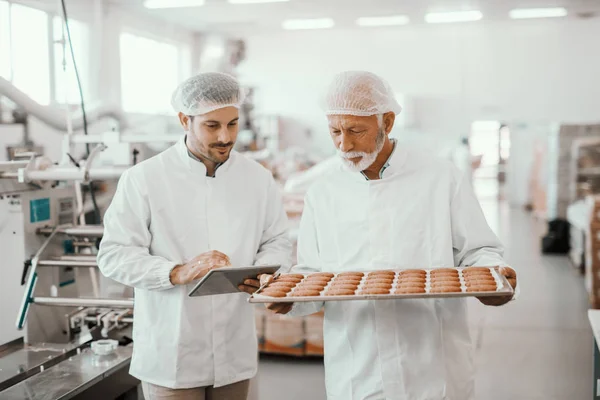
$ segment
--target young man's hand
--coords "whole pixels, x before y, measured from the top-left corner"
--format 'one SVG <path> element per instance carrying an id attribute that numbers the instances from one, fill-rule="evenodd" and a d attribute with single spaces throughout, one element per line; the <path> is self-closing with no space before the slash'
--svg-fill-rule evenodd
<path id="1" fill-rule="evenodd" d="M 211 270 L 231 265 L 230 261 L 228 256 L 218 251 L 210 251 L 200 255 L 183 265 L 178 265 L 171 270 L 170 275 L 170 280 L 173 285 L 181 285 L 189 283 L 202 278 Z"/>

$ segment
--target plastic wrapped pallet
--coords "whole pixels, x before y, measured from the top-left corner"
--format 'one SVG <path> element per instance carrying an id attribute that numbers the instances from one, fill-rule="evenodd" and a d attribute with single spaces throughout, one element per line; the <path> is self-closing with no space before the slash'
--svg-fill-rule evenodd
<path id="1" fill-rule="evenodd" d="M 586 234 L 586 286 L 589 292 L 591 308 L 600 309 L 600 196 L 588 196 L 586 200 L 590 218 L 589 228 Z"/>
<path id="2" fill-rule="evenodd" d="M 283 354 L 298 356 L 302 356 L 305 354 L 304 325 L 304 318 L 294 318 L 272 313 L 267 313 L 265 320 L 265 334 L 264 351 L 268 353 Z"/>

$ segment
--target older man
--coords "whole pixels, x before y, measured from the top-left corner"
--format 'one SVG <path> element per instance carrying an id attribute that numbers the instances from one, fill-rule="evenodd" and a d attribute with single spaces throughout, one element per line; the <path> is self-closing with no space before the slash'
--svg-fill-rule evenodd
<path id="1" fill-rule="evenodd" d="M 389 85 L 373 73 L 354 71 L 338 74 L 328 89 L 325 103 L 331 137 L 343 164 L 333 169 L 312 185 L 306 196 L 298 243 L 299 270 L 335 272 L 389 268 L 489 266 L 505 265 L 501 243 L 489 228 L 468 180 L 449 162 L 409 151 L 388 137 L 396 116 L 401 110 Z M 328 400 L 468 400 L 473 398 L 473 365 L 465 299 L 415 299 L 405 300 L 326 302 L 324 324 L 326 385 Z M 318 303 L 274 304 L 269 306 L 273 311 L 299 316 L 316 312 L 324 305 Z M 509 297 L 480 298 L 487 305 L 500 305 L 510 301 Z M 500 270 L 516 287 L 516 276 L 510 268 Z"/>
<path id="2" fill-rule="evenodd" d="M 146 400 L 176 399 L 183 400 L 221 399 L 242 400 L 247 398 L 249 380 L 257 372 L 257 342 L 252 308 L 243 294 L 196 297 L 187 297 L 195 282 L 213 269 L 227 265 L 244 266 L 255 264 L 288 264 L 292 248 L 286 234 L 287 220 L 279 192 L 270 172 L 255 162 L 232 150 L 238 131 L 239 108 L 243 101 L 243 92 L 234 77 L 218 73 L 203 73 L 184 81 L 175 91 L 171 102 L 186 133 L 177 144 L 164 152 L 131 168 L 121 178 L 117 191 L 105 217 L 105 232 L 98 257 L 99 268 L 107 276 L 135 288 L 134 348 L 130 373 L 142 381 Z"/>

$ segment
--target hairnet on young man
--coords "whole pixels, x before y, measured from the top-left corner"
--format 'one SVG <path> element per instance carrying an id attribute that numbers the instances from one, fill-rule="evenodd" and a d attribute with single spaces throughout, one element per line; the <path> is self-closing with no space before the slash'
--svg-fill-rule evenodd
<path id="1" fill-rule="evenodd" d="M 245 99 L 244 93 L 237 80 L 233 77 L 227 74 L 216 72 L 208 72 L 199 74 L 189 78 L 184 81 L 177 87 L 172 95 L 171 102 L 172 106 L 176 112 L 192 116 L 205 114 L 218 109 L 231 106 L 239 108 Z"/>

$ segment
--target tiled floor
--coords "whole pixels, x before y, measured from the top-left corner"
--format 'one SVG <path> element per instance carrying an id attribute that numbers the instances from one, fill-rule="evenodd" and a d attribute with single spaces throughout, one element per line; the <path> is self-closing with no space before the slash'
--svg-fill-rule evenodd
<path id="1" fill-rule="evenodd" d="M 470 324 L 476 349 L 477 379 L 476 400 L 584 400 L 592 398 L 592 334 L 586 319 L 587 299 L 582 276 L 572 268 L 565 257 L 547 257 L 540 254 L 539 247 L 540 237 L 544 232 L 544 223 L 535 220 L 523 211 L 486 201 L 482 205 L 489 223 L 506 245 L 506 260 L 518 270 L 521 288 L 520 299 L 501 308 L 484 307 L 475 301 L 470 302 Z M 298 360 L 270 357 L 261 359 L 259 379 L 260 400 L 324 400 L 323 366 L 321 360 Z"/>

